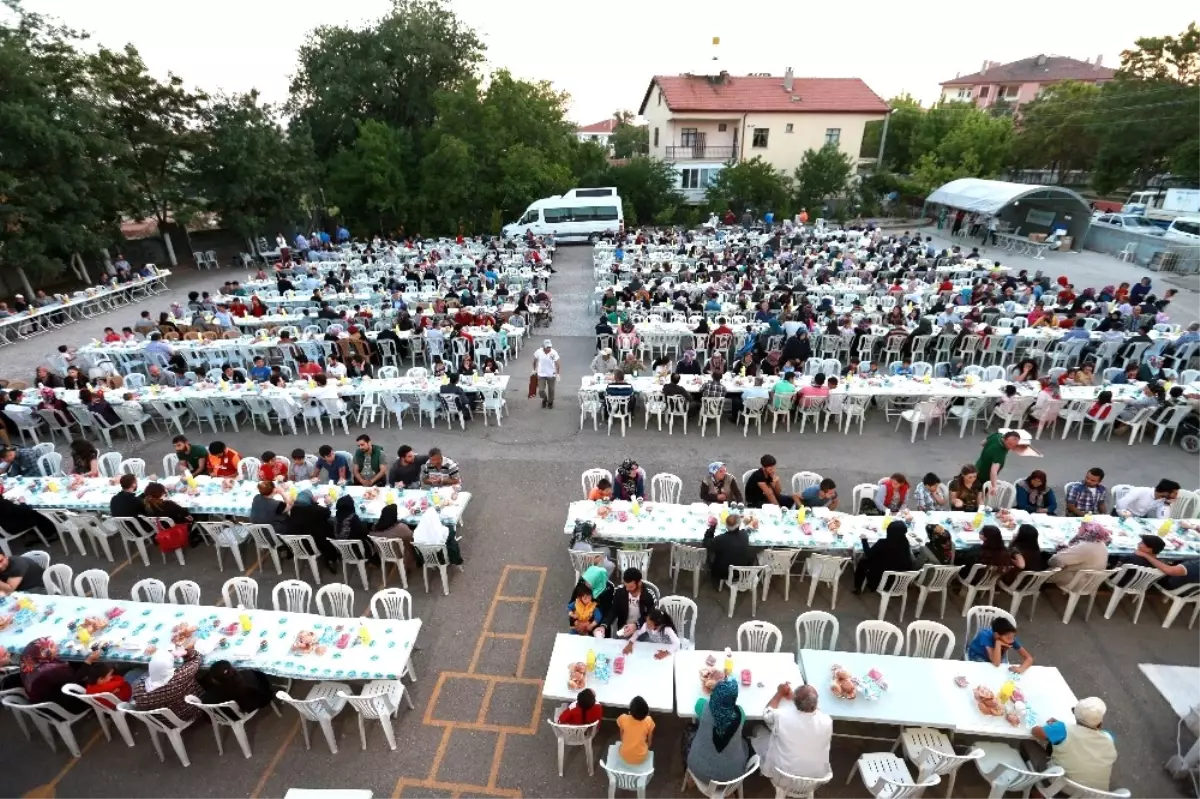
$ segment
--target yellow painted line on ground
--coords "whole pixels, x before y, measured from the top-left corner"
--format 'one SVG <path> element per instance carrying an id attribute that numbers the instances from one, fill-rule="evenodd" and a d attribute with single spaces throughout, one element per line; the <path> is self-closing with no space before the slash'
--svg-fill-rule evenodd
<path id="1" fill-rule="evenodd" d="M 270 777 L 274 772 L 289 745 L 300 730 L 301 721 L 299 716 L 283 742 L 262 773 L 253 790 L 249 795 L 249 799 L 259 799 Z"/>

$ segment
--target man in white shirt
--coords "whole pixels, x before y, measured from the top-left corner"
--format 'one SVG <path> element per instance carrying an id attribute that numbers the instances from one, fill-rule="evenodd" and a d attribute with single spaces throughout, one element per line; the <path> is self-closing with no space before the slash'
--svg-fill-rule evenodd
<path id="1" fill-rule="evenodd" d="M 538 392 L 542 399 L 542 408 L 553 408 L 556 381 L 561 372 L 561 363 L 559 354 L 553 349 L 551 339 L 545 339 L 542 348 L 535 352 L 533 366 L 537 376 Z"/>
<path id="2" fill-rule="evenodd" d="M 610 374 L 618 368 L 618 363 L 616 359 L 612 357 L 612 350 L 609 348 L 603 348 L 591 362 L 590 369 L 593 374 Z"/>
<path id="3" fill-rule="evenodd" d="M 1175 481 L 1163 479 L 1154 487 L 1137 487 L 1130 490 L 1115 503 L 1118 515 L 1144 518 L 1166 518 L 1170 511 L 1170 503 L 1177 499 L 1180 486 Z"/>
<path id="4" fill-rule="evenodd" d="M 832 719 L 818 708 L 818 692 L 812 685 L 803 685 L 794 691 L 789 683 L 782 683 L 764 711 L 765 728 L 759 728 L 752 740 L 755 751 L 764 753 L 760 768 L 764 776 L 774 780 L 781 771 L 797 777 L 819 779 L 831 774 L 829 756 L 832 734 Z"/>

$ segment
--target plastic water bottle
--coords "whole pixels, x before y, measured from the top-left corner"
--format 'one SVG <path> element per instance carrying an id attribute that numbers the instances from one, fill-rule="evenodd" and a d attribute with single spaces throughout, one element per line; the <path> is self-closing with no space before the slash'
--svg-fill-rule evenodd
<path id="1" fill-rule="evenodd" d="M 731 647 L 726 647 L 724 651 L 724 670 L 726 677 L 730 677 L 734 671 L 734 665 Z"/>

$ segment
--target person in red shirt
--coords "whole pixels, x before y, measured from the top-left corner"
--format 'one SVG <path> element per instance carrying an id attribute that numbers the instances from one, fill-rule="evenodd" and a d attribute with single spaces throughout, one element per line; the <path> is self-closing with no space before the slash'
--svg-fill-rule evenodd
<path id="1" fill-rule="evenodd" d="M 273 481 L 279 478 L 287 479 L 288 475 L 288 466 L 285 462 L 277 461 L 275 452 L 267 451 L 262 454 L 261 460 L 262 464 L 259 470 L 259 481 Z"/>
<path id="2" fill-rule="evenodd" d="M 721 316 L 718 320 L 719 326 L 712 331 L 712 335 L 733 335 L 733 330 L 728 326 L 726 318 Z"/>
<path id="3" fill-rule="evenodd" d="M 243 317 L 247 316 L 249 310 L 240 297 L 238 297 L 230 304 L 230 311 L 234 317 Z"/>
<path id="4" fill-rule="evenodd" d="M 945 278 L 939 286 L 938 292 L 949 292 L 953 291 L 954 287 L 952 282 L 949 278 Z"/>
<path id="5" fill-rule="evenodd" d="M 214 477 L 237 477 L 241 458 L 240 454 L 220 441 L 213 441 L 208 448 L 209 453 L 207 473 Z"/>
<path id="6" fill-rule="evenodd" d="M 117 343 L 121 341 L 121 337 L 112 327 L 106 327 L 104 333 L 104 343 Z"/>
<path id="7" fill-rule="evenodd" d="M 474 316 L 470 311 L 465 308 L 460 308 L 454 317 L 454 324 L 459 325 L 470 325 L 474 323 Z"/>
<path id="8" fill-rule="evenodd" d="M 323 372 L 320 365 L 314 362 L 308 360 L 306 356 L 297 354 L 296 359 L 299 365 L 298 368 L 299 375 L 303 377 L 312 377 Z"/>
<path id="9" fill-rule="evenodd" d="M 267 315 L 268 311 L 267 307 L 258 296 L 253 296 L 251 299 L 251 305 L 249 311 L 250 315 L 257 317 L 262 317 Z"/>
<path id="10" fill-rule="evenodd" d="M 557 723 L 564 725 L 581 726 L 588 725 L 601 720 L 603 715 L 603 708 L 596 700 L 594 692 L 590 689 L 585 689 L 577 695 L 577 700 L 565 709 L 558 718 Z"/>
<path id="11" fill-rule="evenodd" d="M 99 663 L 93 663 L 85 667 L 80 676 L 88 695 L 109 693 L 117 697 L 121 702 L 129 702 L 132 696 L 132 688 L 122 675 L 115 673 L 110 665 Z M 107 699 L 98 699 L 100 703 L 111 709 L 115 709 L 114 703 Z"/>

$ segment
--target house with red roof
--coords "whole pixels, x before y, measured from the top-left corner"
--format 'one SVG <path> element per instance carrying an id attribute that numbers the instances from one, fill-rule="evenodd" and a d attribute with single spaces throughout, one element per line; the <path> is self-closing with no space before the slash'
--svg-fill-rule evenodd
<path id="1" fill-rule="evenodd" d="M 707 185 L 725 165 L 758 156 L 789 175 L 800 163 L 805 152 L 832 143 L 858 162 L 866 122 L 883 119 L 890 107 L 859 78 L 797 78 L 789 67 L 783 76 L 760 74 L 735 76 L 723 71 L 715 75 L 693 75 L 653 76 L 638 110 L 649 126 L 649 155 L 674 163 L 680 174 L 680 190 L 690 202 L 702 202 Z"/>
<path id="2" fill-rule="evenodd" d="M 581 142 L 593 141 L 607 148 L 609 140 L 617 124 L 615 118 L 610 118 L 599 122 L 576 128 L 576 136 Z"/>
<path id="3" fill-rule="evenodd" d="M 1102 57 L 1082 61 L 1068 57 L 1040 54 L 1035 56 L 1004 64 L 985 60 L 980 71 L 967 75 L 961 75 L 941 83 L 941 102 L 970 102 L 981 108 L 991 107 L 1000 100 L 1015 108 L 1036 98 L 1043 89 L 1055 83 L 1068 80 L 1099 84 L 1113 79 L 1116 70 L 1102 66 Z"/>

